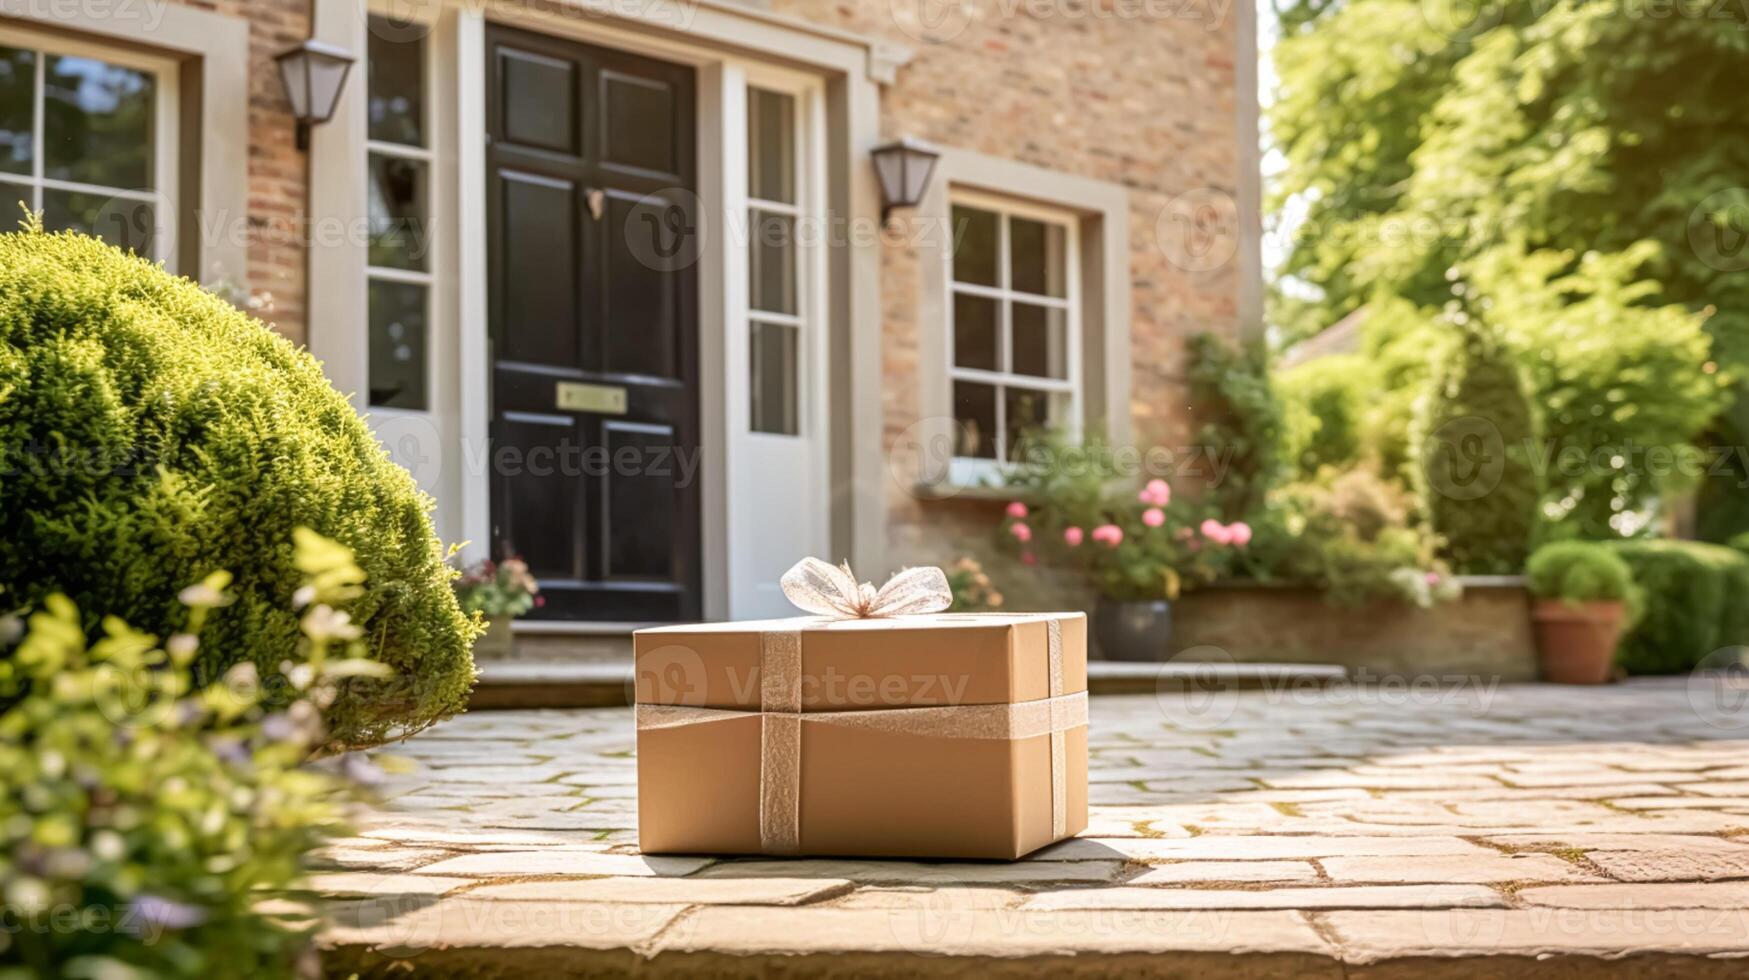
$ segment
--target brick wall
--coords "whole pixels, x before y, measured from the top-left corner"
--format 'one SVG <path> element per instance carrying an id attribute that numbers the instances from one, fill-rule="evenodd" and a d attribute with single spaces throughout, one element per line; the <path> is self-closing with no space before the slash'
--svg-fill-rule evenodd
<path id="1" fill-rule="evenodd" d="M 1229 261 L 1210 271 L 1194 271 L 1172 261 L 1155 236 L 1160 213 L 1177 195 L 1208 188 L 1236 197 L 1242 145 L 1237 131 L 1235 71 L 1237 25 L 1231 9 L 1174 0 L 970 0 L 956 13 L 941 0 L 773 0 L 772 10 L 907 45 L 915 54 L 881 98 L 884 136 L 906 135 L 1122 185 L 1130 190 L 1132 417 L 1138 443 L 1177 445 L 1191 425 L 1183 385 L 1184 340 L 1200 330 L 1236 335 L 1240 282 L 1237 262 Z M 883 253 L 885 444 L 918 419 L 918 258 L 895 237 Z M 889 563 L 895 565 L 986 553 L 998 506 L 917 501 L 889 482 Z M 1062 595 L 1073 584 L 1004 568 L 1014 581 L 1033 579 L 1045 595 Z"/>
<path id="2" fill-rule="evenodd" d="M 307 169 L 304 154 L 295 148 L 295 122 L 289 110 L 273 56 L 310 37 L 309 0 L 173 0 L 190 6 L 247 19 L 250 27 L 249 114 L 248 274 L 252 291 L 271 297 L 271 305 L 260 314 L 288 337 L 300 342 L 305 338 L 305 250 L 302 243 L 307 194 Z M 199 278 L 206 278 L 209 270 L 200 270 Z M 361 84 L 356 77 L 347 84 Z"/>

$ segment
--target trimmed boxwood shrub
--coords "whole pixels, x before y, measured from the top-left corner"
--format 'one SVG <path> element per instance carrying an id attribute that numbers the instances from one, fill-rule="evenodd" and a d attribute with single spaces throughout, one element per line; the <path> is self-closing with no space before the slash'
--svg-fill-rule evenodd
<path id="1" fill-rule="evenodd" d="M 1527 586 L 1531 594 L 1539 598 L 1564 600 L 1571 602 L 1628 602 L 1633 598 L 1634 588 L 1632 572 L 1626 561 L 1606 544 L 1578 541 L 1563 541 L 1543 545 L 1532 554 L 1526 565 Z"/>
<path id="2" fill-rule="evenodd" d="M 1510 353 L 1490 329 L 1472 319 L 1462 324 L 1461 345 L 1438 376 L 1417 415 L 1414 436 L 1420 466 L 1414 471 L 1424 510 L 1435 532 L 1445 539 L 1445 552 L 1456 572 L 1476 574 L 1513 574 L 1523 567 L 1536 534 L 1541 483 L 1530 458 L 1537 426 L 1518 368 Z"/>
<path id="3" fill-rule="evenodd" d="M 1645 595 L 1643 613 L 1618 650 L 1618 660 L 1630 673 L 1645 674 L 1681 673 L 1690 670 L 1706 655 L 1724 646 L 1749 643 L 1749 556 L 1728 547 L 1689 541 L 1658 540 L 1631 540 L 1611 545 L 1633 570 L 1634 581 Z"/>
<path id="4" fill-rule="evenodd" d="M 304 525 L 353 549 L 368 578 L 365 594 L 349 607 L 367 642 L 367 655 L 395 670 L 390 681 L 351 679 L 329 709 L 329 730 L 336 744 L 365 745 L 423 727 L 462 708 L 473 677 L 470 647 L 477 628 L 458 608 L 444 554 L 428 519 L 431 502 L 388 457 L 356 411 L 328 382 L 315 358 L 195 284 L 84 235 L 44 233 L 36 225 L 0 238 L 0 503 L 0 608 L 35 607 L 50 593 L 65 592 L 86 613 L 88 633 L 98 628 L 92 611 L 103 610 L 161 637 L 183 628 L 186 615 L 178 591 L 220 569 L 233 573 L 236 601 L 217 612 L 207 627 L 194 673 L 198 683 L 211 683 L 235 662 L 251 660 L 269 677 L 296 654 L 300 627 L 293 600 L 301 581 L 292 556 L 293 529 Z"/>

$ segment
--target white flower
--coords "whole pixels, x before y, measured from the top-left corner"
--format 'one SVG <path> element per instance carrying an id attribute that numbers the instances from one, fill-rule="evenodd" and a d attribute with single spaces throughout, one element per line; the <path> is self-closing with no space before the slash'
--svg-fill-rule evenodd
<path id="1" fill-rule="evenodd" d="M 215 608 L 225 605 L 228 601 L 222 592 L 205 583 L 199 583 L 185 587 L 178 595 L 179 601 L 184 605 L 195 608 Z"/>
<path id="2" fill-rule="evenodd" d="M 292 598 L 292 605 L 294 609 L 302 609 L 315 600 L 317 593 L 315 587 L 310 585 L 306 585 L 296 590 Z"/>
<path id="3" fill-rule="evenodd" d="M 351 622 L 349 613 L 336 610 L 324 604 L 318 604 L 310 609 L 302 619 L 303 630 L 311 639 L 319 641 L 356 639 L 361 633 L 359 627 Z"/>

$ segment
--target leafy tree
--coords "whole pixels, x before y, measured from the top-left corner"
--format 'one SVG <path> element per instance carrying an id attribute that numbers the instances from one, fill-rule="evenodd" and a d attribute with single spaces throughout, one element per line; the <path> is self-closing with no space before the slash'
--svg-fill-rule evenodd
<path id="1" fill-rule="evenodd" d="M 1487 256 L 1561 255 L 1561 264 L 1540 259 L 1541 293 L 1581 275 L 1595 254 L 1633 257 L 1609 268 L 1608 300 L 1653 308 L 1674 303 L 1705 316 L 1712 345 L 1688 345 L 1688 376 L 1749 377 L 1749 195 L 1749 105 L 1739 93 L 1749 66 L 1749 26 L 1743 7 L 1709 4 L 1629 6 L 1573 0 L 1481 6 L 1469 0 L 1347 0 L 1339 5 L 1301 3 L 1274 54 L 1280 87 L 1269 113 L 1270 130 L 1288 164 L 1270 199 L 1278 209 L 1291 200 L 1306 213 L 1283 270 L 1296 285 L 1291 302 L 1278 295 L 1271 317 L 1287 335 L 1334 321 L 1357 307 L 1399 298 L 1416 307 L 1438 308 L 1458 268 Z M 1700 498 L 1712 514 L 1733 503 L 1739 516 L 1702 521 L 1720 539 L 1749 524 L 1749 503 L 1731 480 L 1708 482 Z M 1749 401 L 1716 402 L 1701 439 L 1740 445 L 1749 429 Z M 1592 377 L 1593 391 L 1610 391 L 1608 378 Z M 1534 373 L 1539 352 L 1520 347 Z M 1689 430 L 1668 446 L 1696 438 Z"/>

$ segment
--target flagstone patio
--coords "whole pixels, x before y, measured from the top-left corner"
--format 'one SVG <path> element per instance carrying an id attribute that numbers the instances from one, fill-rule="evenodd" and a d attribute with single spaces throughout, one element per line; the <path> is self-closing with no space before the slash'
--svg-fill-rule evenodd
<path id="1" fill-rule="evenodd" d="M 1639 681 L 1596 690 L 1545 686 L 1329 687 L 1093 698 L 1091 826 L 1083 836 L 1014 863 L 641 857 L 636 850 L 633 740 L 629 710 L 478 712 L 444 724 L 397 749 L 417 770 L 390 781 L 382 805 L 358 816 L 357 836 L 334 844 L 315 886 L 335 899 L 323 940 L 332 974 L 508 976 L 694 975 L 1215 976 L 1743 976 L 1749 973 L 1749 708 L 1678 681 Z"/>

